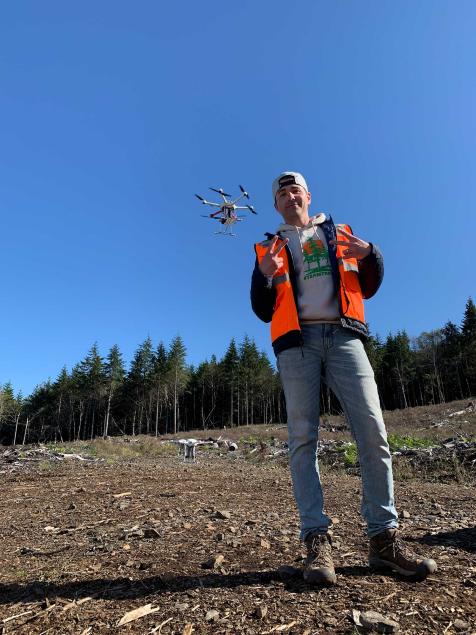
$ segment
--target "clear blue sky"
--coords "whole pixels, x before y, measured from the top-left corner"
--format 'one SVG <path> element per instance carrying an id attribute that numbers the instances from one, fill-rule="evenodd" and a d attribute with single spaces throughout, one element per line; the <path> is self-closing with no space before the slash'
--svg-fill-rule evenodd
<path id="1" fill-rule="evenodd" d="M 382 246 L 387 271 L 380 293 L 366 305 L 372 331 L 383 336 L 404 328 L 412 336 L 443 326 L 448 319 L 460 323 L 468 295 L 476 299 L 474 256 L 476 185 L 476 3 L 472 0 L 301 0 L 169 2 L 108 0 L 79 2 L 18 0 L 0 7 L 0 253 L 2 309 L 0 315 L 0 384 L 10 380 L 23 393 L 81 359 L 96 340 L 103 355 L 117 342 L 127 362 L 147 335 L 168 345 L 177 333 L 184 337 L 190 364 L 223 354 L 232 336 L 239 341 L 247 334 L 272 356 L 267 326 L 257 320 L 249 307 L 249 281 L 254 259 L 253 243 L 279 224 L 270 193 L 271 180 L 282 170 L 301 170 L 313 193 L 313 211 L 331 212 L 336 222 L 349 222 L 356 234 Z M 205 210 L 193 196 L 211 186 L 237 191 L 239 182 L 245 185 L 259 214 L 238 226 L 238 239 L 214 236 L 215 224 L 199 216 Z"/>

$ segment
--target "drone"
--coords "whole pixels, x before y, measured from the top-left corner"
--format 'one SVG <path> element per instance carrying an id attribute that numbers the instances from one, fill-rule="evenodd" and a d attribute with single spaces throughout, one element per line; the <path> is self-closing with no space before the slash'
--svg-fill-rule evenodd
<path id="1" fill-rule="evenodd" d="M 248 205 L 240 206 L 235 204 L 243 198 L 250 199 L 248 192 L 240 185 L 241 194 L 233 200 L 230 200 L 232 195 L 226 194 L 222 188 L 218 189 L 210 187 L 209 189 L 221 195 L 223 202 L 219 203 L 207 201 L 201 195 L 194 194 L 203 204 L 219 208 L 216 212 L 211 213 L 207 215 L 202 215 L 203 217 L 218 220 L 223 226 L 221 230 L 215 232 L 215 234 L 219 234 L 233 236 L 237 235 L 233 233 L 232 228 L 235 223 L 243 221 L 246 216 L 236 214 L 236 210 L 248 210 L 255 215 L 257 213 L 252 205 Z"/>

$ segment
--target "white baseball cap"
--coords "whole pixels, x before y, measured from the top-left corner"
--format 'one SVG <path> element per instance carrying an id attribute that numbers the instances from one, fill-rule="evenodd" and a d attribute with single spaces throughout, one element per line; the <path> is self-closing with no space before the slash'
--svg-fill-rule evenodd
<path id="1" fill-rule="evenodd" d="M 272 186 L 272 190 L 273 200 L 274 200 L 278 191 L 285 186 L 294 184 L 302 187 L 308 192 L 308 187 L 306 182 L 304 178 L 300 173 L 294 172 L 283 172 L 274 180 Z"/>

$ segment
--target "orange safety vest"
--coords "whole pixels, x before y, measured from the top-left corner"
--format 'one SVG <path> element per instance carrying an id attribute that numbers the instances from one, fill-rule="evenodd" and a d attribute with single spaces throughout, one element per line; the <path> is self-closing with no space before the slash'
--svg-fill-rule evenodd
<path id="1" fill-rule="evenodd" d="M 289 248 L 285 247 L 280 254 L 283 259 L 283 266 L 274 273 L 272 284 L 276 291 L 276 297 L 271 324 L 271 338 L 273 345 L 277 339 L 294 331 L 301 331 L 295 295 L 293 289 L 290 273 L 289 258 Z M 358 261 L 354 258 L 343 258 L 344 245 L 336 245 L 336 255 L 339 283 L 338 297 L 340 313 L 343 325 L 347 326 L 345 318 L 358 321 L 366 328 L 365 322 L 363 298 L 358 275 Z M 272 240 L 267 240 L 254 245 L 259 264 L 268 250 Z M 347 225 L 337 225 L 350 233 L 352 229 Z M 341 235 L 338 240 L 346 240 Z"/>

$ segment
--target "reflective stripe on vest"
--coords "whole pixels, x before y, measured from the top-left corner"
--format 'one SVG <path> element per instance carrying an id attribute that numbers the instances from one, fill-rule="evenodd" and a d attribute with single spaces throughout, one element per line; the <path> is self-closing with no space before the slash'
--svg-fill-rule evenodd
<path id="1" fill-rule="evenodd" d="M 343 254 L 346 248 L 345 245 L 337 245 L 337 250 L 336 254 L 340 281 L 340 288 L 339 293 L 342 316 L 351 318 L 359 321 L 365 324 L 363 297 L 358 276 L 358 261 L 354 258 L 344 258 Z M 342 226 L 347 232 L 352 233 L 350 226 L 346 225 L 338 225 L 337 229 Z M 346 240 L 345 236 L 339 236 L 339 240 Z"/>

